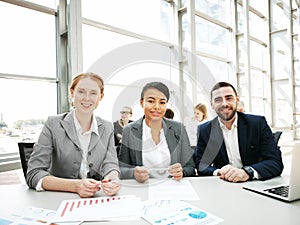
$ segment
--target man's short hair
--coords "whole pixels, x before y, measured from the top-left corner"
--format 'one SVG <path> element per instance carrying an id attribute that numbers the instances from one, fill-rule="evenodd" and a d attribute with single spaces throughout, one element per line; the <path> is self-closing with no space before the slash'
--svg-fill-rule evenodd
<path id="1" fill-rule="evenodd" d="M 233 90 L 236 96 L 238 95 L 236 90 L 233 85 L 227 82 L 218 82 L 218 83 L 214 85 L 210 93 L 210 97 L 212 100 L 212 95 L 213 91 L 214 91 L 223 87 L 231 87 Z"/>

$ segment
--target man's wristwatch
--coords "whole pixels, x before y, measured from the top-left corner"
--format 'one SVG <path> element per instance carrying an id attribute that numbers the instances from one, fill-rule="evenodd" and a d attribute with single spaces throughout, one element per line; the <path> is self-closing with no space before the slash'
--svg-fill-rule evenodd
<path id="1" fill-rule="evenodd" d="M 254 173 L 253 169 L 249 166 L 243 166 L 242 169 L 248 174 L 250 182 L 252 179 L 253 181 Z"/>

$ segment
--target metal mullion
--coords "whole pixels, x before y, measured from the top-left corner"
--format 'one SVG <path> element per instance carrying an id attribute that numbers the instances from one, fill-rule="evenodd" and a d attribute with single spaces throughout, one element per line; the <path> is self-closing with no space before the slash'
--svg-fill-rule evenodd
<path id="1" fill-rule="evenodd" d="M 56 83 L 59 81 L 55 78 L 46 77 L 36 76 L 27 75 L 13 74 L 8 74 L 0 73 L 0 78 L 9 79 L 26 80 L 42 81 L 54 83 Z"/>
<path id="2" fill-rule="evenodd" d="M 259 44 L 265 47 L 269 46 L 266 44 L 268 43 L 266 43 L 262 41 L 261 40 L 249 35 L 249 40 L 250 40 Z"/>
<path id="3" fill-rule="evenodd" d="M 172 44 L 158 39 L 152 38 L 148 36 L 143 35 L 133 32 L 123 29 L 109 25 L 99 22 L 85 18 L 82 18 L 82 22 L 83 24 L 92 26 L 98 28 L 113 32 L 127 36 L 150 42 L 155 43 L 168 47 L 172 47 L 174 45 Z"/>
<path id="4" fill-rule="evenodd" d="M 56 16 L 57 13 L 55 9 L 54 9 L 37 4 L 31 2 L 20 0 L 0 0 L 7 3 L 8 3 L 25 8 L 41 12 Z"/>
<path id="5" fill-rule="evenodd" d="M 200 51 L 196 51 L 196 55 L 212 59 L 223 62 L 227 63 L 231 63 L 231 61 L 226 58 L 221 57 L 214 55 L 206 53 Z"/>
<path id="6" fill-rule="evenodd" d="M 197 10 L 195 10 L 195 15 L 206 20 L 219 26 L 230 31 L 234 30 L 231 28 L 233 27 L 231 27 L 225 23 L 222 22 L 212 17 Z"/>

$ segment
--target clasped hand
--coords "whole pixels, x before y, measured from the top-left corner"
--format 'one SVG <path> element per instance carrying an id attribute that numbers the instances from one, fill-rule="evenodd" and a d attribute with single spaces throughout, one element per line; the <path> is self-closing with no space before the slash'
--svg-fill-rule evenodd
<path id="1" fill-rule="evenodd" d="M 134 169 L 134 176 L 137 181 L 141 183 L 142 183 L 148 180 L 149 178 L 149 174 L 150 172 L 148 168 L 139 166 L 136 166 Z M 181 180 L 183 176 L 183 169 L 180 163 L 176 163 L 172 165 L 168 168 L 168 172 L 173 178 L 173 179 L 177 180 Z"/>
<path id="2" fill-rule="evenodd" d="M 231 182 L 243 182 L 248 180 L 249 178 L 248 174 L 242 169 L 236 168 L 231 165 L 227 165 L 225 166 L 224 166 L 219 170 L 217 175 L 222 179 Z"/>
<path id="3" fill-rule="evenodd" d="M 121 187 L 119 180 L 119 179 L 110 180 L 112 179 L 104 180 L 102 180 L 102 182 L 97 181 L 93 179 L 81 179 L 77 184 L 77 193 L 78 193 L 80 197 L 88 198 L 89 197 L 93 197 L 96 193 L 102 189 L 105 194 L 109 196 L 115 195 L 120 189 Z"/>

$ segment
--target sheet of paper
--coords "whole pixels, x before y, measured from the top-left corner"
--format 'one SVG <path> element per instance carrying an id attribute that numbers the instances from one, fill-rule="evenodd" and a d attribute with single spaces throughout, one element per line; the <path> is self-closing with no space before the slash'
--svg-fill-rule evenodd
<path id="1" fill-rule="evenodd" d="M 139 220 L 141 217 L 140 212 L 141 202 L 140 198 L 138 198 L 132 195 L 124 195 L 122 196 L 108 197 L 90 198 L 76 199 L 66 200 L 62 201 L 57 211 L 56 217 L 53 220 L 53 222 L 59 222 L 82 221 L 98 221 L 121 220 Z"/>
<path id="2" fill-rule="evenodd" d="M 191 184 L 189 180 L 183 180 L 177 181 L 172 179 L 168 179 L 166 180 L 158 180 L 160 181 L 154 180 L 150 181 L 149 186 L 149 200 L 199 200 L 199 198 L 197 194 Z"/>
<path id="3" fill-rule="evenodd" d="M 143 202 L 142 207 L 142 211 L 141 213 L 143 218 L 150 223 L 154 225 L 170 225 L 168 224 L 177 225 L 214 225 L 219 223 L 224 220 L 220 218 L 203 210 L 183 201 L 175 200 L 149 200 Z"/>
<path id="4" fill-rule="evenodd" d="M 56 215 L 56 211 L 42 208 L 34 207 L 29 207 L 27 208 L 19 209 L 14 212 L 13 214 L 6 218 L 1 218 L 0 221 L 0 225 L 29 225 L 53 225 L 51 221 Z M 79 221 L 81 222 L 64 223 L 61 225 L 78 225 L 83 222 Z M 61 223 L 56 223 L 59 224 Z"/>

